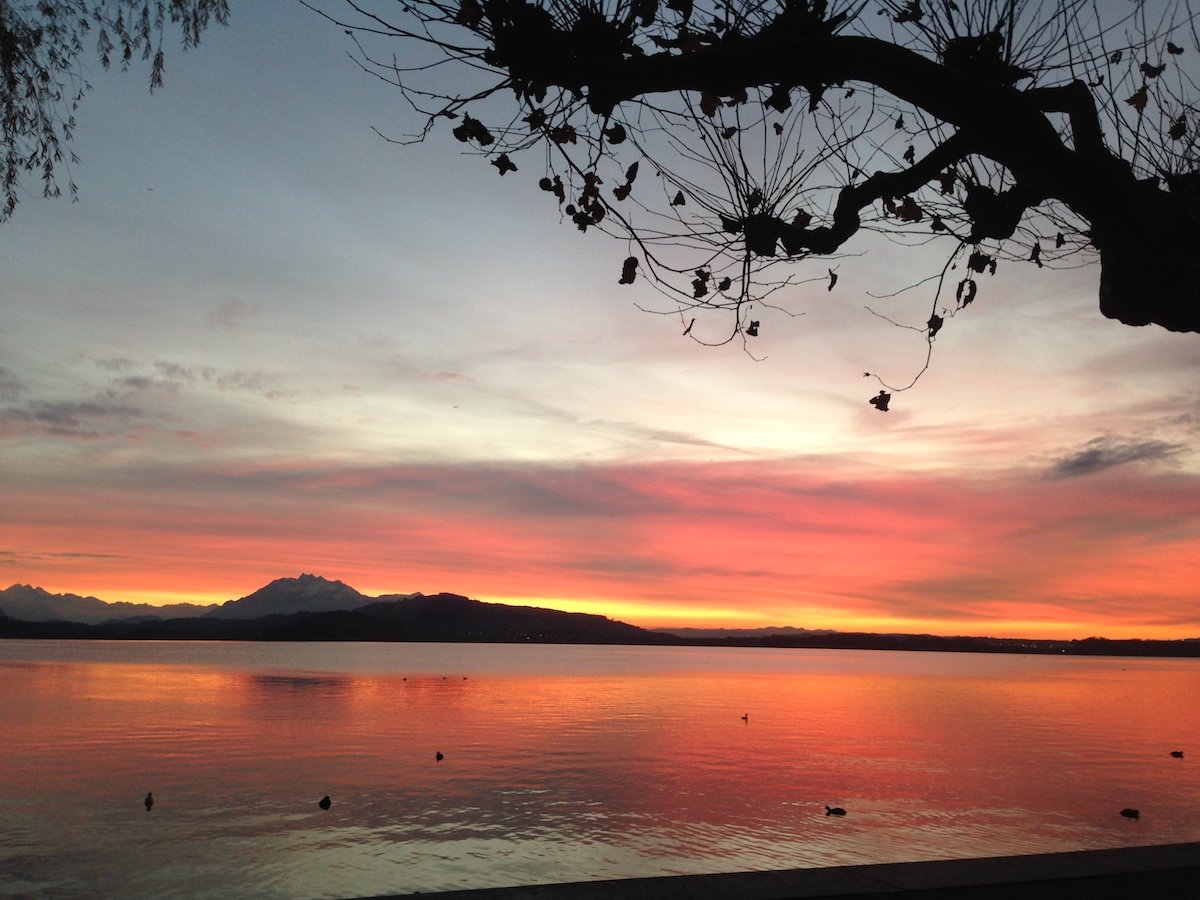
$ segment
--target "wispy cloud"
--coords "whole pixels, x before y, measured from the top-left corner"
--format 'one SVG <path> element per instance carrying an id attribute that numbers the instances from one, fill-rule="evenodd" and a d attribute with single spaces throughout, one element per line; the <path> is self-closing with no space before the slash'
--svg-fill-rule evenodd
<path id="1" fill-rule="evenodd" d="M 1187 449 L 1183 446 L 1159 440 L 1124 440 L 1107 436 L 1092 439 L 1080 448 L 1066 453 L 1052 463 L 1046 475 L 1051 479 L 1073 478 L 1090 474 L 1117 466 L 1137 462 L 1172 462 Z"/>

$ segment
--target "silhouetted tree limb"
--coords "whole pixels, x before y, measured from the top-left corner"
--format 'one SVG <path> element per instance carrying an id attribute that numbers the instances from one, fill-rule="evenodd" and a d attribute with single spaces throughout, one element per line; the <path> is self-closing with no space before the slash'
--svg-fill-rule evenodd
<path id="1" fill-rule="evenodd" d="M 165 67 L 164 37 L 169 30 L 178 29 L 183 49 L 197 46 L 210 21 L 227 22 L 227 0 L 40 0 L 28 2 L 0 0 L 0 142 L 4 152 L 0 164 L 3 198 L 0 202 L 0 223 L 11 216 L 18 202 L 21 177 L 34 172 L 41 179 L 43 196 L 61 196 L 59 168 L 77 160 L 68 148 L 75 128 L 74 114 L 89 86 L 81 71 L 80 59 L 91 40 L 100 64 L 107 70 L 114 62 L 124 70 L 138 57 L 150 63 L 149 90 L 162 86 Z M 68 176 L 67 191 L 74 197 L 77 189 Z"/>
<path id="2" fill-rule="evenodd" d="M 496 161 L 539 144 L 548 152 L 543 190 L 556 194 L 563 214 L 581 229 L 609 230 L 633 242 L 647 266 L 623 269 L 622 284 L 648 271 L 679 307 L 736 310 L 736 334 L 758 334 L 746 313 L 765 295 L 793 282 L 763 276 L 777 262 L 842 252 L 861 228 L 952 240 L 950 256 L 1055 265 L 1089 249 L 1100 257 L 1100 311 L 1129 324 L 1156 323 L 1174 331 L 1200 331 L 1200 163 L 1197 157 L 1195 88 L 1196 27 L 1188 0 L 1131 0 L 1118 6 L 1077 1 L 971 0 L 922 4 L 921 0 L 730 0 L 410 0 L 399 5 L 345 2 L 361 19 L 341 23 L 356 40 L 359 65 L 396 85 L 426 120 L 418 140 L 443 119 L 453 119 L 455 137 Z M 666 205 L 654 208 L 626 171 L 629 147 L 655 166 Z M 399 38 L 412 54 L 378 55 L 366 44 L 377 38 Z M 935 312 L 926 330 L 931 341 L 943 319 Z M 474 118 L 468 107 L 490 109 L 490 122 Z M 639 215 L 614 213 L 632 201 Z"/>

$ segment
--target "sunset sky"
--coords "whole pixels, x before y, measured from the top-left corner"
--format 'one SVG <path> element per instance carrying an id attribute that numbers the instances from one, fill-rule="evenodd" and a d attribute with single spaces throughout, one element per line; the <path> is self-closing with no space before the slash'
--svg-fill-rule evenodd
<path id="1" fill-rule="evenodd" d="M 928 275 L 943 257 L 864 239 L 832 292 L 822 282 L 794 287 L 784 302 L 801 317 L 766 313 L 754 360 L 737 345 L 707 349 L 680 335 L 686 322 L 637 310 L 657 297 L 643 284 L 617 285 L 625 245 L 560 221 L 536 152 L 505 177 L 439 129 L 421 146 L 401 147 L 378 136 L 410 132 L 415 121 L 395 91 L 353 65 L 342 32 L 298 3 L 233 3 L 231 26 L 210 30 L 198 50 L 168 55 L 165 89 L 148 95 L 146 69 L 105 73 L 89 58 L 93 88 L 77 116 L 79 202 L 41 200 L 35 178 L 0 239 L 0 587 L 21 583 L 112 600 L 218 602 L 247 594 L 273 579 L 311 571 L 369 594 L 452 591 L 479 599 L 596 612 L 642 626 L 804 627 L 1043 637 L 1200 637 L 1200 337 L 1116 325 L 1097 312 L 1097 270 L 1004 265 L 938 337 L 931 370 L 883 414 L 866 402 L 879 388 L 864 370 L 906 383 L 924 360 L 924 340 L 866 311 L 920 323 L 931 296 L 871 299 Z"/>

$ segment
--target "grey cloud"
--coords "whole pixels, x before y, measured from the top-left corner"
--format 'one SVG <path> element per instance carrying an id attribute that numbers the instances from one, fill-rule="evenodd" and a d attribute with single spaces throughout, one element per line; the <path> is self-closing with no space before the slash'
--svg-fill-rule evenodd
<path id="1" fill-rule="evenodd" d="M 237 297 L 232 296 L 227 298 L 208 312 L 206 319 L 210 324 L 222 327 L 231 328 L 250 318 L 257 316 L 259 312 L 259 308 L 257 304 L 250 303 Z"/>
<path id="2" fill-rule="evenodd" d="M 142 408 L 120 403 L 106 403 L 94 401 L 32 401 L 21 407 L 11 407 L 0 412 L 0 424 L 7 423 L 34 427 L 52 435 L 74 437 L 101 437 L 147 416 Z"/>
<path id="3" fill-rule="evenodd" d="M 15 400 L 19 394 L 23 392 L 26 388 L 23 382 L 8 368 L 0 366 L 0 399 L 9 400 Z"/>
<path id="4" fill-rule="evenodd" d="M 1157 440 L 1123 440 L 1107 437 L 1100 437 L 1087 442 L 1082 448 L 1069 452 L 1053 462 L 1047 474 L 1049 479 L 1059 479 L 1077 477 L 1132 462 L 1171 461 L 1186 448 L 1181 445 Z"/>

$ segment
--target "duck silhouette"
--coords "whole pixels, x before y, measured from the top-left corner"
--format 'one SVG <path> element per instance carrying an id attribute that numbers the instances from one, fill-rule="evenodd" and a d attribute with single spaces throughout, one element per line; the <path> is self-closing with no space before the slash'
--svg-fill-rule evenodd
<path id="1" fill-rule="evenodd" d="M 839 807 L 831 807 L 826 804 L 825 808 L 827 816 L 846 816 L 846 809 Z"/>
<path id="2" fill-rule="evenodd" d="M 329 795 L 325 795 L 319 802 L 318 800 L 318 805 L 322 810 L 326 810 L 330 809 L 331 805 L 331 799 Z"/>
<path id="3" fill-rule="evenodd" d="M 1133 808 L 1125 808 L 1120 811 L 1120 815 L 1123 817 L 1136 820 L 1140 818 L 1140 810 Z"/>
<path id="4" fill-rule="evenodd" d="M 1184 752 L 1180 750 L 1170 751 L 1170 756 L 1174 758 L 1182 759 L 1184 756 Z"/>
<path id="5" fill-rule="evenodd" d="M 154 804 L 154 800 L 152 792 L 148 792 L 144 799 L 144 803 L 146 811 L 149 812 L 152 808 Z"/>
<path id="6" fill-rule="evenodd" d="M 441 751 L 437 751 L 435 755 L 435 759 L 438 763 L 444 759 L 444 755 Z"/>

